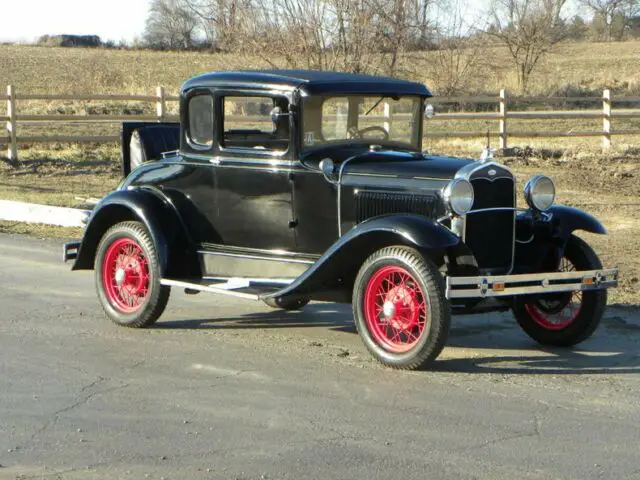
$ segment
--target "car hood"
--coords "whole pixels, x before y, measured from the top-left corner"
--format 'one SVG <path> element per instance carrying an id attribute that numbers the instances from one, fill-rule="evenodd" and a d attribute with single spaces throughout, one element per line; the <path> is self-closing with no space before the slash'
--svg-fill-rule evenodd
<path id="1" fill-rule="evenodd" d="M 405 178 L 452 179 L 460 169 L 475 161 L 470 159 L 425 154 L 414 152 L 387 150 L 369 151 L 353 156 L 344 166 L 343 175 L 355 174 L 359 175 L 386 176 L 398 178 Z"/>

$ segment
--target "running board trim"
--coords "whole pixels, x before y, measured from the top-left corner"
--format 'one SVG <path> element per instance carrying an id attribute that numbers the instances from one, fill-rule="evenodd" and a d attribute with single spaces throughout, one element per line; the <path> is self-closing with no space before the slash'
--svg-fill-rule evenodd
<path id="1" fill-rule="evenodd" d="M 205 285 L 194 283 L 186 282 L 178 280 L 166 279 L 162 278 L 160 282 L 161 285 L 177 287 L 194 290 L 233 296 L 246 299 L 255 300 L 260 300 L 260 295 L 234 291 L 227 286 L 226 288 L 222 287 L 222 283 L 221 286 Z"/>

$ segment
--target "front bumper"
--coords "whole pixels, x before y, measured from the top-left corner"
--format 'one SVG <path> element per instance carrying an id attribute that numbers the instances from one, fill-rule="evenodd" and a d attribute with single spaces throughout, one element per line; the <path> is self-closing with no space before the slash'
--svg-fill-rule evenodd
<path id="1" fill-rule="evenodd" d="M 480 298 L 553 293 L 561 292 L 595 290 L 604 289 L 617 286 L 618 268 L 583 271 L 541 273 L 494 276 L 446 277 L 446 295 L 447 299 L 466 298 Z"/>

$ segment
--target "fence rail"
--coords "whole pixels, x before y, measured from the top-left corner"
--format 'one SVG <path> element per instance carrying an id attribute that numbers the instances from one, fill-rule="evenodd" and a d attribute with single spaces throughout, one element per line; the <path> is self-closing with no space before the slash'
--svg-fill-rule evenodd
<path id="1" fill-rule="evenodd" d="M 613 135 L 640 135 L 640 129 L 613 129 L 612 119 L 624 119 L 640 118 L 640 108 L 613 108 L 613 104 L 640 103 L 640 97 L 612 97 L 609 90 L 604 90 L 601 96 L 573 97 L 509 97 L 503 88 L 498 95 L 436 97 L 429 99 L 430 103 L 437 105 L 456 104 L 495 105 L 496 112 L 449 112 L 436 114 L 433 120 L 461 121 L 480 120 L 497 122 L 500 149 L 507 149 L 509 138 L 536 138 L 601 137 L 603 149 L 611 146 Z M 30 125 L 53 122 L 68 123 L 103 123 L 125 121 L 178 121 L 179 116 L 167 114 L 167 102 L 179 101 L 179 96 L 167 95 L 164 87 L 158 86 L 154 95 L 88 94 L 23 94 L 16 91 L 15 87 L 10 85 L 6 95 L 0 95 L 0 101 L 7 101 L 6 113 L 0 116 L 0 122 L 6 122 L 6 135 L 0 137 L 0 144 L 6 144 L 8 159 L 17 159 L 19 143 L 97 143 L 118 141 L 118 135 L 42 135 L 18 136 L 19 124 Z M 155 105 L 156 114 L 104 115 L 71 115 L 61 114 L 39 115 L 19 114 L 19 104 L 23 101 L 57 101 L 124 101 L 147 102 Z M 559 130 L 527 131 L 510 131 L 508 127 L 510 120 L 531 120 L 602 119 L 601 129 L 586 131 Z M 510 111 L 509 104 L 536 103 L 550 104 L 580 102 L 602 102 L 602 108 L 586 110 L 570 110 Z M 424 133 L 424 138 L 469 138 L 486 136 L 486 131 L 429 131 Z M 234 121 L 253 120 L 257 117 L 234 116 Z M 383 121 L 390 121 L 389 116 L 382 116 Z"/>

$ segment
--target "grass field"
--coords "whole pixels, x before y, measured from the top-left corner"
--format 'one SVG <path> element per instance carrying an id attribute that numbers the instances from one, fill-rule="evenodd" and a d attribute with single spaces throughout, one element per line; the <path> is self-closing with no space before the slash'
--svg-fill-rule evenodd
<path id="1" fill-rule="evenodd" d="M 164 85 L 174 94 L 186 79 L 199 73 L 216 70 L 229 70 L 245 68 L 267 68 L 267 64 L 258 53 L 254 57 L 225 54 L 105 50 L 101 49 L 73 49 L 0 45 L 0 85 L 15 84 L 22 92 L 37 93 L 117 93 L 150 94 L 157 85 Z M 604 88 L 611 88 L 614 94 L 640 94 L 640 40 L 625 42 L 603 43 L 567 43 L 560 46 L 546 57 L 532 75 L 530 93 L 536 95 L 546 95 L 566 90 L 599 92 Z M 495 93 L 502 87 L 516 92 L 517 83 L 506 49 L 494 47 L 482 53 L 483 60 L 474 71 L 465 94 L 489 92 Z M 434 53 L 426 52 L 412 55 L 403 63 L 412 65 L 410 76 L 431 86 L 437 94 L 440 87 L 433 72 Z"/>
<path id="2" fill-rule="evenodd" d="M 559 202 L 579 207 L 603 220 L 610 233 L 607 237 L 589 236 L 607 264 L 621 264 L 622 286 L 611 292 L 613 303 L 640 304 L 640 195 L 640 136 L 614 137 L 614 149 L 603 155 L 599 138 L 541 139 L 514 139 L 510 145 L 525 153 L 503 160 L 515 170 L 521 180 L 535 173 L 551 174 L 557 184 Z M 0 85 L 14 84 L 21 93 L 112 93 L 153 94 L 157 85 L 166 86 L 169 94 L 175 94 L 184 80 L 205 71 L 268 67 L 262 59 L 218 54 L 72 49 L 0 45 Z M 120 179 L 118 145 L 77 145 L 55 144 L 46 146 L 20 146 L 21 162 L 16 166 L 0 160 L 0 198 L 12 199 L 65 206 L 82 206 L 82 198 L 99 197 L 115 187 Z M 532 76 L 530 95 L 599 95 L 603 88 L 610 88 L 614 95 L 640 95 L 640 41 L 619 43 L 567 43 L 548 56 Z M 494 48 L 484 54 L 487 60 L 476 70 L 465 94 L 494 94 L 501 88 L 515 90 L 515 79 L 505 50 Z M 73 102 L 22 102 L 20 113 L 106 114 L 128 111 L 134 113 L 154 113 L 154 105 L 137 103 Z M 558 121 L 521 120 L 510 122 L 509 130 L 596 130 L 601 128 L 600 120 Z M 477 156 L 483 147 L 484 139 L 425 140 L 425 148 L 436 153 Z M 497 131 L 497 122 L 481 121 L 454 122 L 438 120 L 437 116 L 426 124 L 426 130 Z M 413 79 L 425 82 L 438 92 L 439 87 L 432 72 L 433 53 L 421 53 L 408 60 L 415 66 Z M 0 231 L 64 237 L 75 236 L 79 232 L 0 222 Z M 118 123 L 109 125 L 56 125 L 55 134 L 118 134 Z M 51 132 L 52 125 L 22 126 L 19 134 L 45 134 Z M 640 129 L 640 119 L 614 123 L 614 127 Z"/>

